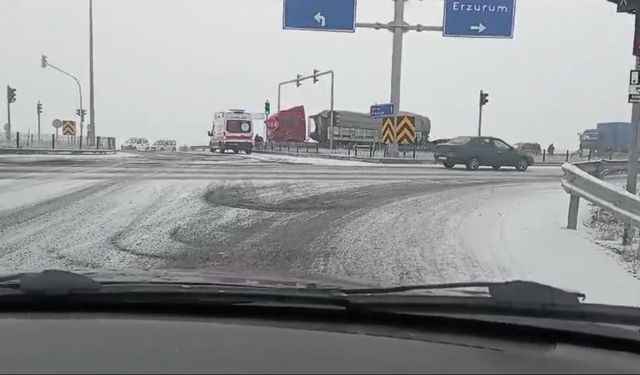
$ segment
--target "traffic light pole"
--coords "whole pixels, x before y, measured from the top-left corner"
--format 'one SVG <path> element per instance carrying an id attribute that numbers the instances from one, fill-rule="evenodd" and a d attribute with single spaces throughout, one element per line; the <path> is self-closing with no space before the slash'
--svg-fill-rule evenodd
<path id="1" fill-rule="evenodd" d="M 69 73 L 47 62 L 46 63 L 43 67 L 50 67 L 70 77 L 77 83 L 79 91 L 79 99 L 80 109 L 82 110 L 83 106 L 82 95 L 82 90 L 80 82 L 76 77 Z M 79 147 L 82 148 L 82 144 L 84 125 L 84 115 L 80 112 L 80 143 Z M 45 58 L 43 55 L 43 59 Z"/>
<path id="2" fill-rule="evenodd" d="M 483 105 L 481 102 L 479 105 L 479 110 L 478 129 L 478 134 L 479 138 L 481 136 L 482 128 L 482 119 L 483 109 Z"/>
<path id="3" fill-rule="evenodd" d="M 7 122 L 8 126 L 7 133 L 7 140 L 10 141 L 11 139 L 11 115 L 10 108 L 11 102 L 8 94 L 7 96 Z"/>
<path id="4" fill-rule="evenodd" d="M 281 109 L 281 91 L 283 86 L 296 83 L 294 84 L 298 85 L 305 80 L 314 79 L 314 84 L 320 76 L 329 75 L 331 76 L 330 99 L 330 128 L 329 133 L 330 150 L 333 150 L 333 132 L 335 119 L 334 106 L 335 79 L 335 75 L 333 70 L 322 72 L 318 72 L 314 69 L 314 74 L 306 76 L 299 76 L 295 79 L 290 80 L 281 82 L 278 85 L 278 94 L 277 107 L 278 113 Z"/>
<path id="5" fill-rule="evenodd" d="M 400 111 L 401 79 L 402 64 L 403 44 L 403 37 L 405 32 L 410 31 L 437 31 L 441 32 L 444 29 L 440 26 L 409 25 L 404 22 L 404 9 L 406 0 L 394 0 L 394 18 L 393 22 L 387 24 L 377 23 L 356 23 L 356 27 L 365 28 L 371 28 L 377 30 L 382 29 L 386 29 L 393 32 L 392 63 L 391 82 L 391 101 L 394 105 L 394 125 L 397 126 L 397 117 Z M 389 145 L 388 152 L 389 157 L 398 157 L 398 144 L 395 142 Z"/>
<path id="6" fill-rule="evenodd" d="M 37 104 L 37 118 L 38 136 L 38 142 L 41 142 L 41 109 L 40 111 L 41 105 L 39 101 Z"/>

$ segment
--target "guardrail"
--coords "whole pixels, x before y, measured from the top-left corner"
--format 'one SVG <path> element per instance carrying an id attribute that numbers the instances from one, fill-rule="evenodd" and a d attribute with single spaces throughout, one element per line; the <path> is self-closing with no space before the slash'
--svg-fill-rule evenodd
<path id="1" fill-rule="evenodd" d="M 607 183 L 601 179 L 606 175 L 621 172 L 626 172 L 628 162 L 619 160 L 613 161 L 602 160 L 590 162 L 581 162 L 572 164 L 566 163 L 561 166 L 564 173 L 561 183 L 562 187 L 570 196 L 567 229 L 577 229 L 579 203 L 580 197 L 602 208 L 609 211 L 636 226 L 640 226 L 640 197 L 630 193 L 623 189 Z"/>

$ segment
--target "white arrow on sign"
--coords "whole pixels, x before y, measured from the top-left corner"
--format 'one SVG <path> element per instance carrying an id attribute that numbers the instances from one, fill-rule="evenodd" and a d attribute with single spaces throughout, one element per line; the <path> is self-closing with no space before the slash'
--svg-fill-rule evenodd
<path id="1" fill-rule="evenodd" d="M 326 20 L 325 16 L 322 15 L 321 12 L 318 12 L 314 17 L 314 18 L 317 22 L 321 24 L 322 27 L 325 27 L 326 25 Z"/>
<path id="2" fill-rule="evenodd" d="M 479 33 L 485 32 L 486 28 L 482 23 L 477 24 L 479 25 L 472 25 L 470 28 L 471 30 L 476 31 Z"/>

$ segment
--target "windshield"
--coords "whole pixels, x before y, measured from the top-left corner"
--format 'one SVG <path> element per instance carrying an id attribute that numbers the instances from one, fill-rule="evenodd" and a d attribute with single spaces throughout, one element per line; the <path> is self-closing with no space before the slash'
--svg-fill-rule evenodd
<path id="1" fill-rule="evenodd" d="M 49 269 L 133 272 L 176 270 L 187 273 L 225 273 L 247 279 L 265 274 L 278 279 L 306 278 L 320 285 L 340 283 L 387 287 L 438 283 L 526 280 L 586 294 L 585 302 L 640 306 L 640 204 L 634 166 L 636 132 L 631 113 L 640 114 L 640 78 L 633 53 L 634 16 L 609 0 L 439 0 L 435 1 L 343 0 L 6 0 L 0 2 L 1 51 L 0 78 L 0 275 Z"/>

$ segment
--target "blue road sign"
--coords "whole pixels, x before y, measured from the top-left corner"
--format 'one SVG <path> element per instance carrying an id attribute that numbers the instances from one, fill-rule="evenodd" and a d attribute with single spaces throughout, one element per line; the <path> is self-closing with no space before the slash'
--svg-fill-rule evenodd
<path id="1" fill-rule="evenodd" d="M 283 19 L 283 29 L 325 31 L 344 32 L 355 32 L 356 16 L 356 0 L 284 0 Z"/>
<path id="2" fill-rule="evenodd" d="M 393 116 L 394 114 L 394 106 L 391 102 L 387 104 L 380 104 L 372 105 L 370 108 L 370 116 L 373 117 L 380 117 Z"/>
<path id="3" fill-rule="evenodd" d="M 515 12 L 516 0 L 445 0 L 444 22 L 443 33 L 444 37 L 463 37 L 486 38 L 513 38 L 513 33 L 515 21 Z"/>

